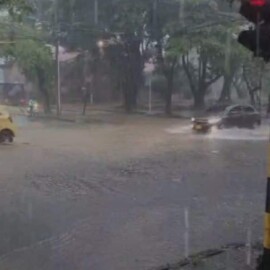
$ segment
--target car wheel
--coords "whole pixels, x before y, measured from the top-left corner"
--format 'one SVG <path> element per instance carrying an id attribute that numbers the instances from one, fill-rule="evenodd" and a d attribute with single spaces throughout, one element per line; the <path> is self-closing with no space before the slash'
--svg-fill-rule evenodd
<path id="1" fill-rule="evenodd" d="M 224 124 L 223 123 L 219 123 L 217 126 L 218 129 L 223 129 L 224 128 Z"/>
<path id="2" fill-rule="evenodd" d="M 252 128 L 256 128 L 261 126 L 261 120 L 257 120 L 259 121 L 254 122 L 252 126 Z"/>
<path id="3" fill-rule="evenodd" d="M 13 133 L 9 130 L 3 130 L 2 132 L 1 130 L 0 137 L 0 143 L 2 143 L 7 142 L 12 143 L 14 139 Z"/>

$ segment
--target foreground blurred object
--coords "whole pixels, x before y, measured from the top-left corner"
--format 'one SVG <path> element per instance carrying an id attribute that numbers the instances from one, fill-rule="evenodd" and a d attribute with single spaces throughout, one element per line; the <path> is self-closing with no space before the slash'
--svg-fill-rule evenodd
<path id="1" fill-rule="evenodd" d="M 255 57 L 260 57 L 264 59 L 264 61 L 269 62 L 270 60 L 270 0 L 241 0 L 240 14 L 248 20 L 254 24 L 254 27 L 247 30 L 242 31 L 239 35 L 238 40 L 239 43 L 251 51 L 252 51 Z"/>
<path id="2" fill-rule="evenodd" d="M 259 257 L 258 260 L 257 270 L 269 270 L 270 268 L 270 157 L 268 156 L 268 171 L 267 181 L 266 198 L 266 202 L 264 220 L 264 236 L 263 247 L 264 247 L 262 256 Z M 270 150 L 270 147 L 268 147 L 268 151 L 269 151 Z M 270 152 L 269 152 L 268 153 L 269 156 L 270 153 Z"/>
<path id="3" fill-rule="evenodd" d="M 270 62 L 270 0 L 250 0 L 248 1 L 242 1 L 241 3 L 240 14 L 247 18 L 251 22 L 255 24 L 255 28 L 251 29 L 241 32 L 238 39 L 239 43 L 248 49 L 253 52 L 254 56 L 263 58 L 265 62 Z M 264 248 L 263 255 L 258 259 L 258 263 L 257 270 L 270 270 L 270 169 L 268 168 L 267 188 L 266 193 L 266 202 L 264 224 Z M 270 159 L 268 156 L 269 161 L 270 163 Z M 267 165 L 270 167 L 270 164 Z"/>
<path id="4" fill-rule="evenodd" d="M 13 120 L 9 113 L 0 110 L 0 143 L 4 143 L 7 142 L 12 143 L 16 134 L 16 127 L 14 123 L 13 124 Z"/>

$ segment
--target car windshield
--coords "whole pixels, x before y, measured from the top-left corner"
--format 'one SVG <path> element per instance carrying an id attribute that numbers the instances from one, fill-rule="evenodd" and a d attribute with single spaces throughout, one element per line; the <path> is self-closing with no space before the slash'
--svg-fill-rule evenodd
<path id="1" fill-rule="evenodd" d="M 255 112 L 254 108 L 253 108 L 249 106 L 247 107 L 245 107 L 243 108 L 244 112 L 249 113 L 254 113 Z"/>
<path id="2" fill-rule="evenodd" d="M 270 50 L 269 3 L 265 0 L 6 0 L 0 1 L 0 206 L 0 270 L 217 270 L 270 269 L 270 184 L 267 173 L 267 153 L 269 137 L 270 93 L 270 74 L 269 70 Z"/>

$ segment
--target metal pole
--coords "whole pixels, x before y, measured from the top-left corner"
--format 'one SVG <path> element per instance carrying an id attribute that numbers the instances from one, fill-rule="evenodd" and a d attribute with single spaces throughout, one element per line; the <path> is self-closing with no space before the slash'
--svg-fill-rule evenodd
<path id="1" fill-rule="evenodd" d="M 181 22 L 182 26 L 185 26 L 185 20 L 184 15 L 185 9 L 184 11 L 185 7 L 185 0 L 179 0 L 179 16 L 180 24 Z"/>
<path id="2" fill-rule="evenodd" d="M 149 85 L 149 100 L 148 98 L 149 104 L 149 114 L 153 113 L 152 112 L 152 75 L 150 76 Z"/>
<path id="3" fill-rule="evenodd" d="M 158 4 L 158 0 L 154 0 L 153 5 L 153 26 L 152 24 L 153 29 L 152 30 L 154 34 L 154 37 L 158 38 L 157 37 L 157 24 L 158 16 L 157 12 Z"/>
<path id="4" fill-rule="evenodd" d="M 60 116 L 61 114 L 61 80 L 60 69 L 59 52 L 59 40 L 57 37 L 56 48 L 56 73 L 57 91 L 57 116 Z"/>
<path id="5" fill-rule="evenodd" d="M 56 89 L 57 111 L 57 116 L 59 117 L 61 114 L 61 85 L 60 70 L 59 51 L 60 42 L 59 41 L 59 20 L 58 16 L 59 6 L 58 0 L 55 0 L 55 15 L 56 33 L 55 52 L 56 70 Z"/>
<path id="6" fill-rule="evenodd" d="M 91 91 L 90 98 L 90 104 L 93 105 L 94 103 L 94 95 Z"/>
<path id="7" fill-rule="evenodd" d="M 99 14 L 99 9 L 98 0 L 95 0 L 94 3 L 94 21 L 95 25 L 97 25 L 99 20 L 99 16 L 98 12 Z"/>
<path id="8" fill-rule="evenodd" d="M 260 55 L 260 13 L 258 10 L 257 15 L 256 31 L 256 56 L 259 57 Z"/>
<path id="9" fill-rule="evenodd" d="M 259 92 L 260 90 L 259 95 L 259 111 L 261 115 L 262 113 L 262 99 L 263 83 L 263 67 L 264 69 L 263 63 L 260 63 L 259 72 Z"/>

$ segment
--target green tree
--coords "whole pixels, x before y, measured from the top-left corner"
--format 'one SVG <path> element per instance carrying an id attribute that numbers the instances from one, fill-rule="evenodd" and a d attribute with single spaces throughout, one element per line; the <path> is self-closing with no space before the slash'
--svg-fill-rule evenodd
<path id="1" fill-rule="evenodd" d="M 140 0 L 136 1 L 124 0 L 112 0 L 107 2 L 103 8 L 100 16 L 101 22 L 106 30 L 103 35 L 104 39 L 113 37 L 115 42 L 111 49 L 108 52 L 112 69 L 118 68 L 118 71 L 113 73 L 114 75 L 119 77 L 116 80 L 121 87 L 125 107 L 126 111 L 130 112 L 137 106 L 137 96 L 143 81 L 142 76 L 145 61 L 143 53 L 141 49 L 145 41 L 145 26 L 147 22 L 147 14 L 149 6 L 147 1 Z"/>
<path id="2" fill-rule="evenodd" d="M 11 61 L 16 61 L 16 62 L 25 76 L 37 86 L 43 97 L 44 103 L 44 108 L 45 112 L 50 112 L 50 91 L 53 81 L 53 58 L 51 49 L 42 42 L 41 41 L 41 35 L 34 29 L 24 23 L 18 23 L 15 21 L 19 18 L 21 22 L 24 22 L 24 16 L 25 14 L 33 11 L 32 6 L 30 6 L 28 1 L 22 0 L 0 0 L 0 5 L 3 10 L 7 10 L 11 16 L 5 16 L 0 23 L 2 24 L 0 35 L 2 39 L 12 38 L 13 44 L 8 44 L 1 47 L 1 54 Z"/>
<path id="3" fill-rule="evenodd" d="M 50 91 L 53 86 L 53 74 L 54 66 L 52 53 L 50 48 L 41 43 L 37 41 L 31 40 L 23 40 L 18 42 L 11 48 L 10 52 L 26 77 L 34 83 L 38 88 L 43 97 L 44 110 L 46 113 L 50 112 L 50 97 L 51 99 Z"/>
<path id="4" fill-rule="evenodd" d="M 86 50 L 93 54 L 96 50 L 98 40 L 107 40 L 113 38 L 117 40 L 117 44 L 115 44 L 108 50 L 106 55 L 110 61 L 114 76 L 119 76 L 115 81 L 121 81 L 121 89 L 126 110 L 131 111 L 136 107 L 138 91 L 142 83 L 142 74 L 144 63 L 141 46 L 144 41 L 144 29 L 147 17 L 146 12 L 148 8 L 148 1 L 138 0 L 139 1 L 123 0 L 106 0 L 102 1 L 98 0 L 80 0 L 76 1 L 72 0 L 59 0 L 59 8 L 49 0 L 42 0 L 44 11 L 40 7 L 41 12 L 37 12 L 40 20 L 44 20 L 48 22 L 49 28 L 54 30 L 51 34 L 57 31 L 60 37 L 61 44 L 68 48 Z M 120 67 L 119 60 L 124 68 L 119 72 L 115 72 L 115 67 Z M 120 52 L 119 58 L 116 61 L 114 56 Z M 95 3 L 98 3 L 99 8 L 95 10 Z M 108 56 L 112 51 L 114 55 Z M 59 19 L 55 20 L 56 16 Z"/>
<path id="5" fill-rule="evenodd" d="M 156 59 L 159 69 L 164 76 L 167 82 L 167 86 L 164 92 L 165 104 L 165 113 L 170 116 L 172 112 L 172 98 L 174 82 L 175 73 L 176 69 L 179 65 L 179 53 L 182 48 L 179 44 L 175 38 L 177 31 L 182 27 L 180 18 L 179 17 L 179 11 L 181 7 L 178 2 L 172 3 L 164 2 L 156 0 L 152 1 L 152 9 L 150 9 L 148 24 L 147 29 L 147 33 L 149 33 L 149 38 L 151 42 L 156 44 Z"/>
<path id="6" fill-rule="evenodd" d="M 122 92 L 125 107 L 127 111 L 132 111 L 136 106 L 138 92 L 142 83 L 142 73 L 144 64 L 148 57 L 145 53 L 148 47 L 156 49 L 156 59 L 159 67 L 167 81 L 167 86 L 164 92 L 165 102 L 165 110 L 167 114 L 171 114 L 174 76 L 176 69 L 182 66 L 187 77 L 194 100 L 195 107 L 203 107 L 205 96 L 213 83 L 222 77 L 225 79 L 220 100 L 230 99 L 230 94 L 234 78 L 239 75 L 239 69 L 242 59 L 238 54 L 236 47 L 231 44 L 231 50 L 228 54 L 228 29 L 234 29 L 237 25 L 234 13 L 228 15 L 229 5 L 212 0 L 169 1 L 157 0 L 88 0 L 59 0 L 59 8 L 50 0 L 31 0 L 39 2 L 39 21 L 49 21 L 52 34 L 59 30 L 61 42 L 66 47 L 92 51 L 96 46 L 98 40 L 110 41 L 106 49 L 105 57 L 111 65 L 113 83 Z M 99 8 L 97 17 L 95 5 L 98 1 Z"/>
<path id="7" fill-rule="evenodd" d="M 52 49 L 40 41 L 38 36 L 36 35 L 34 31 L 25 26 L 20 25 L 16 30 L 21 31 L 26 35 L 24 36 L 19 36 L 15 37 L 14 44 L 3 46 L 1 52 L 2 56 L 6 57 L 9 61 L 16 62 L 24 75 L 25 75 L 27 79 L 34 83 L 42 95 L 44 103 L 44 109 L 46 113 L 50 111 L 50 99 L 51 97 L 50 92 L 52 88 L 53 84 L 54 64 L 52 52 Z"/>
<path id="8" fill-rule="evenodd" d="M 234 22 L 233 17 L 223 18 L 223 16 L 227 12 L 223 12 L 216 1 L 198 1 L 194 0 L 188 2 L 185 6 L 185 10 L 184 25 L 180 23 L 172 25 L 174 29 L 169 36 L 173 42 L 167 48 L 168 52 L 173 52 L 181 57 L 182 62 L 182 66 L 188 79 L 190 87 L 194 100 L 194 104 L 195 108 L 200 108 L 204 107 L 205 97 L 211 85 L 223 77 L 224 81 L 221 99 L 227 99 L 230 95 L 230 91 L 233 79 L 241 65 L 241 56 L 238 55 L 238 48 L 235 43 L 231 40 L 232 34 L 230 31 L 238 25 Z"/>
<path id="9" fill-rule="evenodd" d="M 0 0 L 0 6 L 2 10 L 4 10 L 8 11 L 10 15 L 14 18 L 21 19 L 23 14 L 27 13 L 32 12 L 32 8 L 31 5 L 28 4 L 27 0 Z"/>

